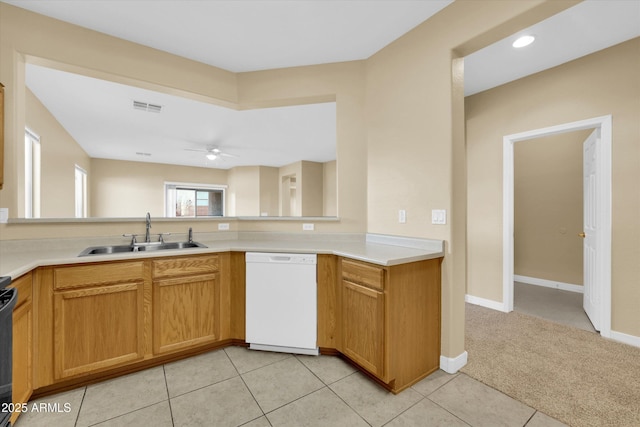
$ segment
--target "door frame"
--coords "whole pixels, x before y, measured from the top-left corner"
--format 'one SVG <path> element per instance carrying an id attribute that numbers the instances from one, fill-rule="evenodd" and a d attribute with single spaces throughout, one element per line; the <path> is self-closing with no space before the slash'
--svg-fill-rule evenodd
<path id="1" fill-rule="evenodd" d="M 610 337 L 611 333 L 611 182 L 612 116 L 608 115 L 509 135 L 503 137 L 503 304 L 505 313 L 513 311 L 514 301 L 514 149 L 514 143 L 521 141 L 575 131 L 589 129 L 600 129 L 600 138 L 596 147 L 597 189 L 596 202 L 598 215 L 601 220 L 601 235 L 596 247 L 598 252 L 598 260 L 596 268 L 596 282 L 600 287 L 600 310 L 602 322 L 600 334 L 605 337 Z"/>

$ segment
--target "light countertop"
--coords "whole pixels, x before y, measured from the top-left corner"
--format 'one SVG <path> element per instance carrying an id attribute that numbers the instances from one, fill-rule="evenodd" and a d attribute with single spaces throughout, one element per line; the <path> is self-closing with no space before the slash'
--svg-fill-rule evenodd
<path id="1" fill-rule="evenodd" d="M 25 240 L 17 241 L 0 241 L 0 276 L 9 276 L 16 278 L 39 266 L 121 260 L 234 251 L 243 252 L 267 252 L 333 254 L 384 266 L 388 266 L 442 257 L 444 256 L 443 241 L 439 240 L 409 238 L 379 235 L 343 235 L 335 234 L 304 236 L 282 233 L 231 233 L 222 236 L 218 233 L 204 233 L 200 235 L 194 235 L 194 240 L 207 246 L 206 248 L 136 252 L 78 257 L 79 252 L 90 246 L 121 244 L 128 244 L 121 238 L 60 239 Z M 166 241 L 179 241 L 187 239 L 173 238 Z"/>

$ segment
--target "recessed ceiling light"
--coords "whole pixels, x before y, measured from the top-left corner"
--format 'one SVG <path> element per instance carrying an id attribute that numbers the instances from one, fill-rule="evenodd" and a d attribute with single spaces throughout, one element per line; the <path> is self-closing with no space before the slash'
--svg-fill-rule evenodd
<path id="1" fill-rule="evenodd" d="M 515 48 L 521 48 L 529 45 L 534 42 L 535 38 L 534 36 L 530 35 L 524 35 L 515 40 L 512 45 Z"/>

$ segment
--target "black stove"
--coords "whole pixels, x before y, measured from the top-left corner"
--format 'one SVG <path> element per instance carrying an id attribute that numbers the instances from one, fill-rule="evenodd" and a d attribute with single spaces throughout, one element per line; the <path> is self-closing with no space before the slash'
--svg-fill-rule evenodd
<path id="1" fill-rule="evenodd" d="M 17 289 L 0 289 L 0 408 L 6 408 L 12 401 L 12 321 L 13 309 L 17 301 Z M 0 411 L 0 427 L 8 426 L 11 412 L 5 411 Z M 2 280 L 2 287 L 9 285 Z"/>

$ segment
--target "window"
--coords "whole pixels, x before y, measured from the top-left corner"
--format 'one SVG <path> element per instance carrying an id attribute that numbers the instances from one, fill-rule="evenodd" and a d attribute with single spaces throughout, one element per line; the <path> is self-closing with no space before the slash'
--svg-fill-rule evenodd
<path id="1" fill-rule="evenodd" d="M 226 186 L 178 183 L 165 183 L 166 211 L 166 217 L 205 217 L 224 216 L 225 209 L 224 208 L 225 192 Z"/>
<path id="2" fill-rule="evenodd" d="M 29 129 L 25 129 L 25 173 L 24 188 L 25 192 L 24 196 L 25 204 L 25 218 L 40 218 L 40 160 L 41 156 L 40 149 L 40 137 Z"/>
<path id="3" fill-rule="evenodd" d="M 83 169 L 77 165 L 75 165 L 75 218 L 87 218 L 87 172 Z"/>

